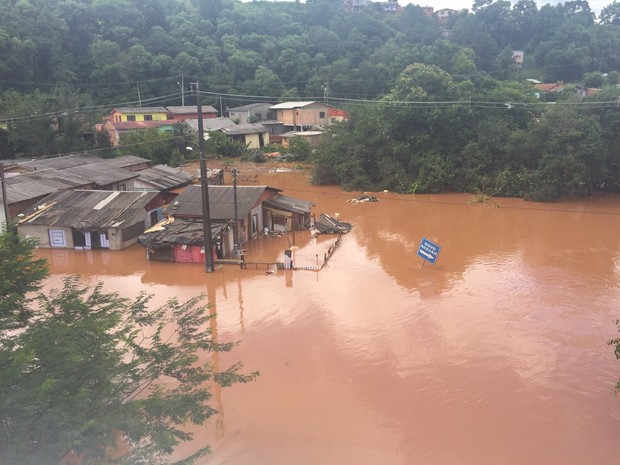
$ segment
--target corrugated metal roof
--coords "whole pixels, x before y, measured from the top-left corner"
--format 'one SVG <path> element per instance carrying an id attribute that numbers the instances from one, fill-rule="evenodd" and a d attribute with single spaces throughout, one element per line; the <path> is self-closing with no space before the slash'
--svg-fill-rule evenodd
<path id="1" fill-rule="evenodd" d="M 275 105 L 269 108 L 273 109 L 291 109 L 303 107 L 319 102 L 313 101 L 292 101 L 290 102 L 286 102 Z"/>
<path id="2" fill-rule="evenodd" d="M 200 185 L 193 185 L 187 187 L 174 201 L 166 210 L 167 214 L 177 217 L 184 216 L 197 218 L 202 217 L 202 194 Z M 211 219 L 218 220 L 227 220 L 234 219 L 234 186 L 229 186 L 209 185 L 209 202 Z M 275 193 L 280 190 L 265 186 L 237 186 L 237 202 L 238 218 L 241 219 L 247 217 L 252 209 L 258 204 L 262 195 L 267 189 L 271 190 Z"/>
<path id="3" fill-rule="evenodd" d="M 198 111 L 197 106 L 167 106 L 166 109 L 171 113 L 180 115 L 187 114 L 197 114 Z M 206 105 L 202 105 L 201 108 L 203 113 L 217 113 L 217 109 L 212 106 Z"/>
<path id="4" fill-rule="evenodd" d="M 280 210 L 287 211 L 304 215 L 310 211 L 312 206 L 313 206 L 312 202 L 307 201 L 279 194 L 276 196 L 266 200 L 263 202 L 264 206 L 274 208 Z"/>
<path id="5" fill-rule="evenodd" d="M 147 184 L 158 190 L 165 190 L 186 185 L 192 182 L 192 177 L 179 169 L 163 165 L 156 165 L 154 167 L 139 171 L 139 176 L 138 180 Z"/>
<path id="6" fill-rule="evenodd" d="M 34 160 L 22 161 L 15 162 L 15 164 L 31 171 L 36 171 L 46 169 L 66 169 L 91 163 L 101 161 L 101 158 L 92 155 L 80 154 L 69 155 L 45 158 L 38 158 Z"/>
<path id="7" fill-rule="evenodd" d="M 134 165 L 146 163 L 150 165 L 151 161 L 145 158 L 132 155 L 122 155 L 114 158 L 104 159 L 106 163 L 116 167 L 123 168 L 130 167 Z M 98 159 L 98 161 L 102 161 L 102 159 Z"/>
<path id="8" fill-rule="evenodd" d="M 238 111 L 248 111 L 254 109 L 258 109 L 262 108 L 266 106 L 270 106 L 270 107 L 274 105 L 273 103 L 265 102 L 261 103 L 254 103 L 240 106 L 228 109 L 229 113 L 231 111 L 235 112 Z"/>
<path id="9" fill-rule="evenodd" d="M 101 187 L 139 177 L 139 172 L 133 172 L 125 169 L 112 166 L 104 160 L 100 159 L 97 163 L 91 163 L 81 166 L 72 168 L 71 171 L 74 174 L 90 180 L 100 187 Z"/>
<path id="10" fill-rule="evenodd" d="M 154 192 L 102 191 L 90 190 L 74 190 L 53 193 L 42 200 L 37 206 L 23 212 L 27 219 L 19 224 L 71 227 L 82 229 L 117 227 L 123 224 L 134 224 L 138 218 L 144 218 L 146 205 L 160 193 Z M 43 206 L 50 206 L 47 208 L 40 208 Z"/>
<path id="11" fill-rule="evenodd" d="M 134 113 L 139 114 L 160 113 L 167 113 L 166 107 L 120 107 L 115 109 L 117 111 L 121 113 Z"/>
<path id="12" fill-rule="evenodd" d="M 223 128 L 221 130 L 224 134 L 230 135 L 251 134 L 264 133 L 268 131 L 262 124 L 258 123 L 248 123 L 246 124 L 240 124 Z"/>
<path id="13" fill-rule="evenodd" d="M 26 200 L 33 200 L 49 194 L 58 190 L 70 189 L 86 187 L 92 183 L 91 179 L 86 179 L 70 171 L 63 171 L 52 169 L 45 169 L 45 170 L 8 177 L 5 180 L 7 195 L 7 199 L 9 204 L 20 202 Z"/>
<path id="14" fill-rule="evenodd" d="M 216 118 L 203 118 L 203 129 L 206 131 L 219 130 L 225 127 L 236 125 L 230 118 L 224 117 L 218 117 Z M 198 131 L 198 119 L 186 119 L 185 121 L 194 131 Z"/>
<path id="15" fill-rule="evenodd" d="M 169 222 L 159 230 L 150 232 L 146 232 L 138 237 L 138 243 L 144 247 L 153 250 L 174 244 L 204 246 L 203 221 L 189 220 L 175 217 L 173 222 Z M 229 222 L 224 221 L 222 222 L 211 222 L 211 227 L 212 239 L 216 238 L 226 231 L 229 226 Z"/>
<path id="16" fill-rule="evenodd" d="M 297 136 L 302 137 L 307 136 L 305 137 L 320 135 L 324 133 L 323 131 L 290 131 L 280 135 L 281 137 L 288 138 L 296 137 Z"/>

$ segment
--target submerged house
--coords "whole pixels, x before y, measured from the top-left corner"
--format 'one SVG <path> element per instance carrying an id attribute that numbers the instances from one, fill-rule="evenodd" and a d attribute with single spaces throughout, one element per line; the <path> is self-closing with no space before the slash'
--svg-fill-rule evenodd
<path id="1" fill-rule="evenodd" d="M 43 199 L 54 192 L 72 189 L 91 189 L 95 188 L 95 183 L 78 175 L 53 169 L 44 169 L 44 170 L 15 175 L 5 178 L 5 182 L 6 200 L 2 198 L 3 193 L 0 191 L 0 206 L 2 221 L 17 218 L 20 213 Z M 4 212 L 5 203 L 8 208 L 8 212 Z"/>
<path id="2" fill-rule="evenodd" d="M 145 231 L 138 239 L 138 243 L 147 250 L 147 260 L 199 263 L 205 263 L 204 237 L 203 220 L 197 219 L 177 218 L 170 216 Z M 211 231 L 214 259 L 227 257 L 231 254 L 234 247 L 234 241 L 232 232 L 232 222 L 211 221 Z"/>
<path id="3" fill-rule="evenodd" d="M 247 241 L 258 236 L 264 229 L 282 231 L 290 231 L 310 228 L 310 209 L 313 203 L 281 195 L 280 190 L 267 186 L 238 186 L 208 185 L 211 232 L 214 258 L 221 259 L 236 255 Z M 165 219 L 139 236 L 138 242 L 147 249 L 147 258 L 151 260 L 204 263 L 204 233 L 202 199 L 202 190 L 200 185 L 190 185 L 165 209 Z"/>
<path id="4" fill-rule="evenodd" d="M 20 217 L 17 227 L 19 235 L 38 239 L 40 247 L 51 248 L 92 249 L 101 249 L 120 250 L 134 244 L 142 233 L 161 218 L 163 207 L 163 199 L 159 192 L 142 192 L 83 190 L 72 190 L 52 193 L 35 206 L 25 211 Z"/>
<path id="5" fill-rule="evenodd" d="M 201 263 L 205 261 L 202 197 L 201 185 L 190 185 L 166 208 L 165 213 L 167 218 L 140 236 L 137 242 L 147 249 L 147 258 L 153 260 Z M 262 201 L 277 194 L 279 190 L 263 186 L 238 186 L 235 205 L 235 188 L 231 186 L 208 185 L 211 231 L 213 248 L 211 252 L 216 259 L 230 257 L 235 250 L 235 232 L 237 233 L 238 247 L 252 237 L 256 237 L 263 226 L 262 219 Z M 237 220 L 235 229 L 235 216 Z"/>

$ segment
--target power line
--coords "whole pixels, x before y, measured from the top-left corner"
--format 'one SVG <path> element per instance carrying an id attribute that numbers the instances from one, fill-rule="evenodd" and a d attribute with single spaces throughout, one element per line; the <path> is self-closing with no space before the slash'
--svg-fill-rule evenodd
<path id="1" fill-rule="evenodd" d="M 573 101 L 551 102 L 512 102 L 461 100 L 445 100 L 425 101 L 378 99 L 359 99 L 335 97 L 330 97 L 328 101 L 348 105 L 379 105 L 389 107 L 430 108 L 465 107 L 480 109 L 538 109 L 552 106 L 596 109 L 613 108 L 618 107 L 618 100 L 602 101 Z M 147 104 L 163 103 L 179 99 L 180 93 L 174 93 L 147 99 L 118 102 L 75 108 L 58 110 L 39 114 L 22 116 L 11 116 L 0 119 L 0 124 L 18 124 L 24 122 L 30 122 L 82 112 L 93 112 L 99 110 L 107 110 L 120 107 L 136 106 L 140 103 Z M 225 98 L 239 100 L 272 102 L 273 101 L 281 101 L 282 97 L 200 91 L 199 95 L 214 98 Z M 314 96 L 300 101 L 322 101 L 323 96 Z"/>

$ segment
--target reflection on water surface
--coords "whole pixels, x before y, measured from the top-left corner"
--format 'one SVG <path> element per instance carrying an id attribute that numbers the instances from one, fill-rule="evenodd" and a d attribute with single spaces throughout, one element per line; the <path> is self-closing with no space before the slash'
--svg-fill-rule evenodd
<path id="1" fill-rule="evenodd" d="M 204 292 L 217 313 L 216 330 L 221 341 L 241 341 L 232 354 L 221 354 L 217 362 L 223 365 L 242 359 L 248 371 L 261 370 L 259 381 L 214 393 L 219 415 L 195 433 L 212 444 L 213 454 L 198 461 L 202 464 L 269 465 L 417 464 L 422 465 L 611 464 L 620 458 L 620 405 L 612 390 L 620 368 L 606 342 L 617 334 L 612 320 L 620 316 L 620 197 L 603 197 L 553 204 L 534 204 L 515 199 L 500 199 L 483 204 L 470 203 L 469 195 L 408 196 L 379 192 L 377 203 L 352 204 L 345 201 L 355 195 L 335 188 L 310 186 L 302 173 L 261 174 L 260 183 L 283 189 L 284 194 L 314 201 L 314 213 L 338 214 L 355 226 L 322 272 L 242 270 L 226 265 L 208 276 L 201 265 L 148 262 L 140 245 L 121 252 L 39 250 L 38 254 L 50 260 L 53 274 L 47 286 L 57 286 L 63 275 L 78 273 L 90 282 L 103 281 L 105 288 L 130 296 L 142 290 L 155 294 L 155 304 L 173 295 L 183 300 Z M 313 264 L 336 238 L 297 234 L 295 264 Z M 263 238 L 249 248 L 256 260 L 280 260 L 292 237 Z M 442 246 L 436 266 L 422 266 L 416 249 L 423 236 Z"/>

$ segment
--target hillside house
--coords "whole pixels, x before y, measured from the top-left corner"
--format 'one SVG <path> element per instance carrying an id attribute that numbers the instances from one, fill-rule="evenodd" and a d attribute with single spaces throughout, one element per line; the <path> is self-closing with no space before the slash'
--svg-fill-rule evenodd
<path id="1" fill-rule="evenodd" d="M 329 106 L 319 102 L 311 101 L 305 102 L 286 102 L 275 105 L 270 108 L 276 112 L 276 119 L 291 130 L 297 130 L 302 131 L 317 128 L 321 128 L 329 125 Z"/>
<path id="2" fill-rule="evenodd" d="M 151 121 L 165 121 L 172 118 L 169 114 L 168 110 L 164 107 L 119 107 L 112 110 L 107 119 L 111 122 L 128 122 Z"/>
<path id="3" fill-rule="evenodd" d="M 451 16 L 457 13 L 458 11 L 453 9 L 445 8 L 443 9 L 436 10 L 434 14 L 438 21 L 440 25 L 446 25 L 448 22 Z"/>
<path id="4" fill-rule="evenodd" d="M 248 148 L 253 149 L 258 149 L 270 144 L 270 135 L 268 129 L 260 123 L 248 123 L 224 127 L 220 131 L 227 135 L 231 140 L 239 142 Z"/>
<path id="5" fill-rule="evenodd" d="M 257 122 L 261 122 L 265 120 L 271 120 L 275 119 L 275 113 L 271 108 L 274 103 L 253 103 L 228 109 L 228 117 L 237 124 L 244 124 Z"/>

